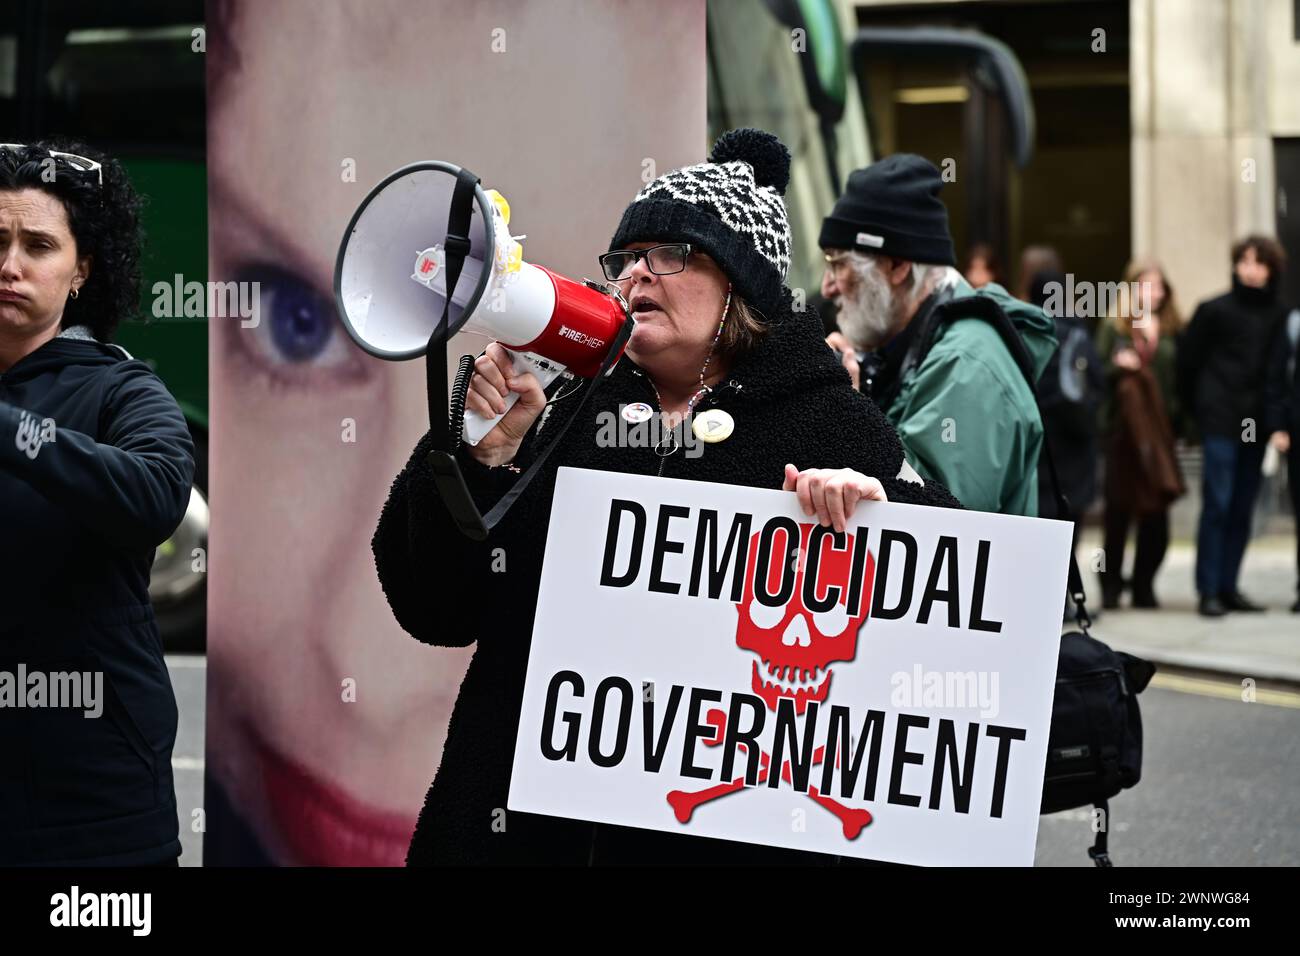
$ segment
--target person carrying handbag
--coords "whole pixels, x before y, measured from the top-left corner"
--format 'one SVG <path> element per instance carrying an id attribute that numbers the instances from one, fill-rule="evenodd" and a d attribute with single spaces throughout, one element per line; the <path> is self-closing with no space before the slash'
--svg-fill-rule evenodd
<path id="1" fill-rule="evenodd" d="M 1166 554 L 1169 538 L 1169 506 L 1186 492 L 1174 448 L 1178 407 L 1175 380 L 1175 339 L 1181 320 L 1162 267 L 1152 260 L 1129 265 L 1116 307 L 1098 330 L 1097 350 L 1106 363 L 1106 394 L 1100 413 L 1105 446 L 1103 563 L 1100 572 L 1104 608 L 1118 608 L 1124 587 L 1122 573 L 1128 528 L 1136 524 L 1136 545 L 1131 582 L 1132 607 L 1158 608 L 1153 582 Z"/>

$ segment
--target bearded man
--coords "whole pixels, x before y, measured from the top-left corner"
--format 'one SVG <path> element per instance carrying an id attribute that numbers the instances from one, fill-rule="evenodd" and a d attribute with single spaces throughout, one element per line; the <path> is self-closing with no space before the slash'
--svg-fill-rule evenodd
<path id="1" fill-rule="evenodd" d="M 1037 470 L 1043 435 L 1042 419 L 1025 375 L 998 329 L 997 311 L 1009 319 L 1025 348 L 1037 382 L 1057 346 L 1053 321 L 1041 309 L 1016 299 L 994 282 L 975 291 L 957 271 L 939 170 L 927 160 L 913 154 L 896 154 L 850 174 L 846 190 L 824 221 L 819 240 L 827 259 L 821 294 L 839 306 L 838 328 L 827 338 L 858 387 L 876 402 L 900 434 L 909 462 L 923 477 L 944 483 L 968 509 L 1038 516 Z"/>

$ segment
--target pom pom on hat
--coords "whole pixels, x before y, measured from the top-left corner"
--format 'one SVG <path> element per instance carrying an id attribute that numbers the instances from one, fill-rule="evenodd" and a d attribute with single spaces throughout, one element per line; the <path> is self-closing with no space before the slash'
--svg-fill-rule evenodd
<path id="1" fill-rule="evenodd" d="M 718 138 L 712 149 L 710 161 L 714 163 L 741 161 L 748 163 L 753 170 L 755 184 L 760 187 L 770 187 L 783 195 L 789 182 L 791 156 L 785 145 L 774 135 L 768 132 L 752 128 L 741 128 L 728 131 Z"/>

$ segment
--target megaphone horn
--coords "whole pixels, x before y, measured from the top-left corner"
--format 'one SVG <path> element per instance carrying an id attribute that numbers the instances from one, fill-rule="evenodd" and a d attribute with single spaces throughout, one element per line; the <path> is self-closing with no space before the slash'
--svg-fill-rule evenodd
<path id="1" fill-rule="evenodd" d="M 612 367 L 624 349 L 633 322 L 626 303 L 615 290 L 580 283 L 544 267 L 524 261 L 520 242 L 509 234 L 510 206 L 496 190 L 484 190 L 476 177 L 457 165 L 439 161 L 424 161 L 405 166 L 388 175 L 367 194 L 347 225 L 336 260 L 334 290 L 339 314 L 350 337 L 368 353 L 388 360 L 405 360 L 425 355 L 436 331 L 443 342 L 462 329 L 484 333 L 508 348 L 516 372 L 533 371 L 545 389 L 563 371 L 589 379 Z M 463 416 L 463 439 L 474 445 L 501 420 L 467 412 Z M 434 409 L 445 406 L 446 395 L 430 396 L 431 428 L 440 429 Z M 427 363 L 445 362 L 445 355 L 426 355 Z M 519 396 L 512 391 L 506 398 L 507 413 Z M 430 366 L 430 392 L 435 390 L 434 369 Z M 445 393 L 445 370 L 439 379 Z"/>

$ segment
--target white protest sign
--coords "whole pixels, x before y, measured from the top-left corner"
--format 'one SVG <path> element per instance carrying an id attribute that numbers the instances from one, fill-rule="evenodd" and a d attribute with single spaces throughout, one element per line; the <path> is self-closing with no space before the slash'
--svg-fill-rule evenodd
<path id="1" fill-rule="evenodd" d="M 1071 527 L 1063 522 L 877 502 L 860 502 L 844 534 L 804 516 L 791 492 L 561 468 L 556 483 L 508 803 L 515 810 L 886 861 L 934 865 L 1032 865 L 1055 680 Z"/>

